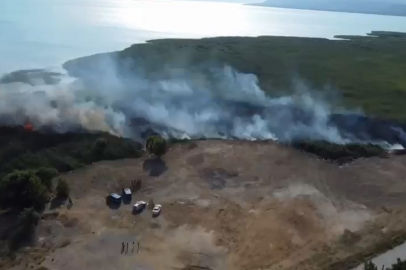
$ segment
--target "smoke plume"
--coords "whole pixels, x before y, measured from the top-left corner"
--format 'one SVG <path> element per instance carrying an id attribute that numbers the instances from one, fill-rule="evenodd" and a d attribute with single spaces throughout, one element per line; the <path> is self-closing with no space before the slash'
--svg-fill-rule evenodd
<path id="1" fill-rule="evenodd" d="M 353 133 L 353 127 L 348 124 L 347 118 L 333 117 L 330 106 L 301 83 L 295 83 L 295 95 L 274 98 L 267 96 L 259 86 L 256 75 L 240 73 L 229 66 L 214 66 L 203 70 L 167 68 L 164 75 L 146 74 L 141 64 L 117 61 L 114 54 L 98 56 L 91 69 L 80 68 L 71 65 L 69 72 L 79 78 L 74 78 L 64 75 L 58 83 L 54 84 L 16 82 L 0 84 L 0 123 L 10 125 L 23 125 L 29 120 L 36 129 L 51 128 L 55 131 L 62 132 L 77 129 L 84 129 L 92 131 L 104 131 L 121 136 L 139 139 L 149 132 L 156 132 L 166 137 L 183 138 L 234 138 L 250 140 L 261 139 L 269 139 L 287 142 L 306 139 L 317 140 L 325 140 L 341 144 L 353 141 L 387 141 L 391 143 L 399 143 L 399 137 L 404 136 L 403 129 L 388 127 L 392 137 L 388 139 L 383 136 L 372 136 L 363 130 Z M 400 133 L 394 139 L 392 133 Z"/>

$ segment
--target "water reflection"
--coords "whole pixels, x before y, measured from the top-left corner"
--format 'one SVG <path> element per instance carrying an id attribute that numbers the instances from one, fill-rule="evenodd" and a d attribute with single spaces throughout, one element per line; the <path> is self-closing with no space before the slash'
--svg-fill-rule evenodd
<path id="1" fill-rule="evenodd" d="M 90 54 L 122 49 L 132 44 L 158 38 L 196 38 L 214 36 L 243 36 L 276 35 L 318 37 L 330 38 L 337 34 L 364 34 L 373 30 L 406 31 L 406 17 L 398 17 L 297 10 L 258 7 L 239 4 L 192 1 L 148 0 L 35 0 L 1 0 L 0 5 L 0 54 L 2 61 L 0 73 L 17 69 L 43 67 L 58 65 L 69 59 Z"/>

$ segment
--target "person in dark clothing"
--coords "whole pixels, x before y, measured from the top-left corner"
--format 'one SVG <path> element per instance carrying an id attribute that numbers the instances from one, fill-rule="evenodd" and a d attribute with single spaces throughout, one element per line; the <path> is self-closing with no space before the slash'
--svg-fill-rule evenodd
<path id="1" fill-rule="evenodd" d="M 124 248 L 125 248 L 124 242 L 122 242 L 121 254 L 122 253 L 124 252 Z"/>

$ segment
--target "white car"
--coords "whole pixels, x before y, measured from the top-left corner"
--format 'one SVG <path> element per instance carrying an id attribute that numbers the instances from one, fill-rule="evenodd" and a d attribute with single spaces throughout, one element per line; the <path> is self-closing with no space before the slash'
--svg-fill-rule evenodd
<path id="1" fill-rule="evenodd" d="M 153 215 L 159 215 L 161 211 L 162 205 L 158 204 L 156 204 L 152 210 Z"/>
<path id="2" fill-rule="evenodd" d="M 135 203 L 133 207 L 133 210 L 136 211 L 140 211 L 144 210 L 145 206 L 146 208 L 147 203 L 144 201 L 139 201 Z"/>

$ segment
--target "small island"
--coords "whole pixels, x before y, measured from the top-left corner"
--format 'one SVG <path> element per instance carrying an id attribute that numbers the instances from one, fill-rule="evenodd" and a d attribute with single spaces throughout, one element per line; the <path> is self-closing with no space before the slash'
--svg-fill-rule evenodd
<path id="1" fill-rule="evenodd" d="M 380 1 L 382 2 L 368 0 L 354 1 L 343 0 L 341 1 L 311 0 L 303 0 L 299 1 L 293 0 L 267 0 L 263 3 L 253 4 L 259 6 L 282 8 L 327 11 L 342 12 L 353 13 L 374 14 L 379 15 L 402 16 L 406 16 L 406 7 L 405 3 L 396 3 L 388 1 Z"/>

